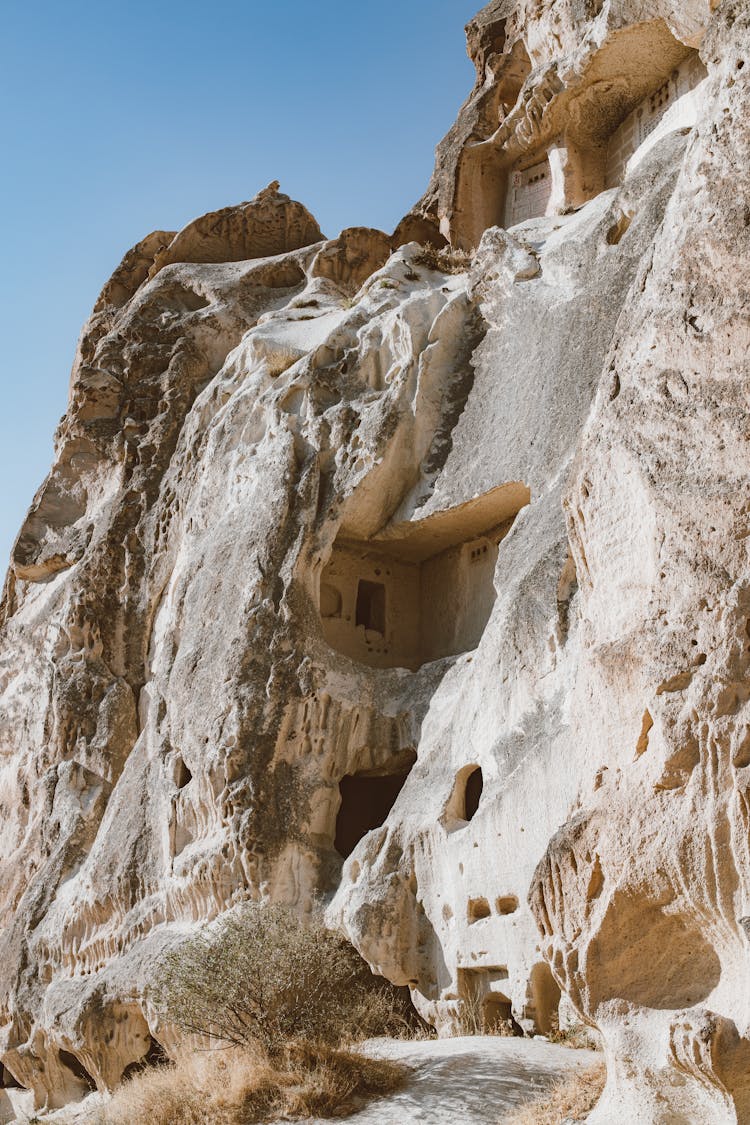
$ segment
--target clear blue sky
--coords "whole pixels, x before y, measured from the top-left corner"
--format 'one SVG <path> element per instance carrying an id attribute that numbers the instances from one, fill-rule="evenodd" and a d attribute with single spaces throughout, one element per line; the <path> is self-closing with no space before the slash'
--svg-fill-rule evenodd
<path id="1" fill-rule="evenodd" d="M 118 5 L 91 0 L 4 0 L 0 46 L 0 140 L 4 167 L 0 185 L 0 234 L 3 256 L 0 286 L 0 376 L 3 382 L 0 421 L 0 568 L 2 572 L 23 515 L 51 463 L 53 430 L 65 409 L 69 373 L 79 331 L 101 287 L 128 248 L 152 229 L 176 229 L 203 212 L 247 199 L 273 179 L 312 210 L 327 236 L 349 225 L 373 225 L 390 231 L 425 189 L 432 167 L 434 146 L 450 126 L 474 79 L 465 51 L 463 28 L 482 0 L 226 0 L 198 4 L 191 0 L 133 0 Z"/>

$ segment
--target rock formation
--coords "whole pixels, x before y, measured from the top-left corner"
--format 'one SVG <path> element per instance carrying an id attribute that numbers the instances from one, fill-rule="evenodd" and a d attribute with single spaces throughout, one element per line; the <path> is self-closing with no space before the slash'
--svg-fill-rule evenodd
<path id="1" fill-rule="evenodd" d="M 304 915 L 318 897 L 377 972 L 411 988 L 416 1007 L 445 1034 L 455 1028 L 462 1004 L 532 1035 L 575 1013 L 603 1035 L 610 1081 L 592 1122 L 750 1122 L 750 1014 L 746 983 L 750 935 L 748 435 L 748 84 L 750 14 L 739 0 L 493 0 L 467 28 L 478 83 L 441 146 L 428 192 L 392 235 L 359 227 L 326 241 L 311 215 L 272 185 L 253 200 L 139 242 L 108 281 L 81 336 L 52 471 L 35 498 L 15 546 L 0 613 L 0 918 L 0 1120 L 23 1097 L 50 1108 L 116 1082 L 170 1039 L 146 996 L 155 959 L 168 942 L 246 898 L 291 902 Z"/>

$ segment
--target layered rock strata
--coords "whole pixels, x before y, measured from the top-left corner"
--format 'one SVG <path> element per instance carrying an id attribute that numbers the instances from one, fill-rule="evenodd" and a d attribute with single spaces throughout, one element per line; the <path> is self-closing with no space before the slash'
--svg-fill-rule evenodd
<path id="1" fill-rule="evenodd" d="M 180 232 L 155 232 L 129 252 L 103 291 L 80 341 L 53 466 L 19 534 L 3 596 L 0 642 L 0 908 L 2 912 L 0 1117 L 25 1098 L 48 1108 L 108 1087 L 171 1040 L 147 998 L 154 962 L 165 945 L 249 897 L 310 910 L 318 897 L 376 971 L 409 988 L 420 1012 L 446 1034 L 467 1017 L 533 1035 L 577 1017 L 602 1033 L 610 1081 L 592 1121 L 748 1122 L 748 932 L 747 717 L 750 601 L 746 544 L 748 291 L 743 251 L 748 241 L 747 14 L 739 3 L 515 3 L 496 0 L 467 29 L 478 84 L 441 147 L 429 192 L 392 235 L 357 227 L 327 241 L 309 212 L 271 186 L 250 202 L 202 217 Z"/>

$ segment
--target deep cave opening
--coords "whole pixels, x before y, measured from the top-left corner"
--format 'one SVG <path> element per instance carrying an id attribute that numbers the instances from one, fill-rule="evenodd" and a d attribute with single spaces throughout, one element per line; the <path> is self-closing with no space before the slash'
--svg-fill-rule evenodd
<path id="1" fill-rule="evenodd" d="M 170 1061 L 163 1047 L 151 1035 L 149 1051 L 140 1060 L 130 1063 L 123 1071 L 121 1077 L 120 1082 L 124 1082 L 135 1075 L 147 1068 L 165 1065 Z"/>
<path id="2" fill-rule="evenodd" d="M 383 825 L 407 779 L 416 756 L 414 756 L 408 767 L 396 773 L 374 775 L 363 773 L 345 776 L 340 783 L 341 804 L 337 818 L 334 845 L 337 852 L 344 859 L 348 858 L 365 835 Z"/>
<path id="3" fill-rule="evenodd" d="M 469 775 L 466 781 L 464 796 L 464 820 L 471 821 L 478 810 L 483 790 L 483 775 L 481 767 L 476 766 Z"/>
<path id="4" fill-rule="evenodd" d="M 549 965 L 545 962 L 541 962 L 534 966 L 531 972 L 530 985 L 535 1025 L 540 1033 L 546 1035 L 558 1027 L 558 1012 L 561 996 L 561 990 L 554 978 Z"/>
<path id="5" fill-rule="evenodd" d="M 484 785 L 482 768 L 476 763 L 470 763 L 460 769 L 456 775 L 451 795 L 446 804 L 443 816 L 443 822 L 450 831 L 462 829 L 470 822 L 477 813 L 483 793 Z"/>
<path id="6" fill-rule="evenodd" d="M 0 1089 L 26 1089 L 15 1078 L 8 1068 L 4 1064 L 0 1063 Z"/>
<path id="7" fill-rule="evenodd" d="M 192 773 L 184 761 L 181 755 L 178 755 L 175 761 L 174 768 L 174 780 L 178 789 L 183 789 L 192 779 Z"/>
<path id="8" fill-rule="evenodd" d="M 85 1067 L 73 1053 L 65 1050 L 59 1050 L 59 1057 L 60 1063 L 68 1069 L 85 1085 L 92 1091 L 96 1091 L 97 1087 L 94 1079 Z"/>

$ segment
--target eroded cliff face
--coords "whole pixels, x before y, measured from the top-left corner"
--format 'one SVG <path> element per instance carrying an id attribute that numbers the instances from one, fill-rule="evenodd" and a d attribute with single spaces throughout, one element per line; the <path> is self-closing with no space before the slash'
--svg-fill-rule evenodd
<path id="1" fill-rule="evenodd" d="M 440 150 L 430 190 L 392 236 L 359 227 L 326 241 L 309 212 L 271 186 L 249 203 L 200 218 L 179 233 L 157 231 L 129 252 L 105 288 L 82 335 L 53 466 L 17 539 L 2 606 L 0 693 L 1 1118 L 26 1094 L 41 1108 L 114 1086 L 129 1067 L 171 1041 L 144 992 L 164 944 L 247 898 L 290 902 L 304 915 L 318 897 L 376 970 L 410 989 L 420 1011 L 446 1034 L 467 1002 L 488 1025 L 503 1018 L 530 1035 L 575 1012 L 603 1034 L 610 1078 L 596 1121 L 749 1121 L 747 700 L 750 569 L 747 553 L 748 148 L 746 70 L 750 17 L 738 4 L 492 2 L 467 29 L 478 84 Z"/>

